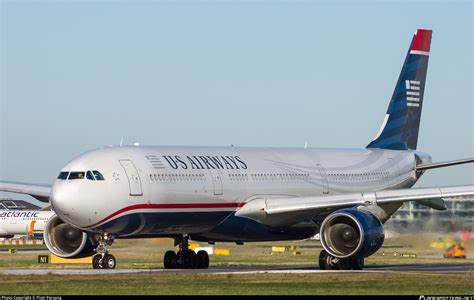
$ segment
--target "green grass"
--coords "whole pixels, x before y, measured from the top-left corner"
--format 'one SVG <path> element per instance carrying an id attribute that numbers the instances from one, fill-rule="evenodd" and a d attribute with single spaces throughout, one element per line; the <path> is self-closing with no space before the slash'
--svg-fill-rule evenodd
<path id="1" fill-rule="evenodd" d="M 211 256 L 211 266 L 256 266 L 260 265 L 273 266 L 305 266 L 317 264 L 317 257 L 321 249 L 320 243 L 316 241 L 295 241 L 297 242 L 249 243 L 242 246 L 226 243 L 219 243 L 214 247 L 230 249 L 231 256 Z M 435 240 L 436 236 L 425 235 L 421 236 L 408 235 L 387 240 L 380 251 L 365 260 L 367 265 L 373 265 L 427 263 L 474 263 L 473 252 L 468 252 L 468 259 L 446 259 L 442 258 L 443 250 L 432 249 L 429 247 L 430 241 Z M 117 268 L 133 269 L 162 268 L 163 254 L 168 250 L 173 249 L 173 241 L 168 239 L 140 239 L 136 240 L 117 240 L 111 248 L 111 253 L 115 255 L 118 261 Z M 90 265 L 38 265 L 37 260 L 38 255 L 48 254 L 47 250 L 33 251 L 24 251 L 20 249 L 17 253 L 11 254 L 0 252 L 0 268 L 90 268 Z M 296 245 L 301 255 L 294 256 L 290 253 L 276 253 L 271 255 L 271 246 L 287 246 L 292 244 Z M 393 255 L 395 250 L 399 253 L 415 253 L 417 258 L 405 258 Z M 466 244 L 468 250 L 474 248 L 474 240 Z M 382 250 L 386 255 L 382 257 Z"/>
<path id="2" fill-rule="evenodd" d="M 265 295 L 291 294 L 314 295 L 327 295 L 344 294 L 363 295 L 398 294 L 411 295 L 434 294 L 451 295 L 470 294 L 474 293 L 473 283 L 474 275 L 470 273 L 463 275 L 437 275 L 415 274 L 381 273 L 363 273 L 349 274 L 345 273 L 333 274 L 270 274 L 236 275 L 176 274 L 167 273 L 155 275 L 119 275 L 87 276 L 62 276 L 56 275 L 34 276 L 0 276 L 0 293 L 5 294 L 86 295 L 93 294 L 104 295 L 108 294 L 125 295 L 170 294 L 193 295 L 248 295 L 252 294 Z"/>
<path id="3" fill-rule="evenodd" d="M 170 273 L 156 274 L 105 275 L 71 276 L 50 275 L 36 276 L 0 276 L 0 294 L 143 294 L 182 294 L 193 295 L 216 294 L 336 294 L 409 294 L 413 295 L 430 294 L 474 294 L 474 272 L 459 274 L 401 273 L 379 272 L 288 274 L 262 274 L 242 275 Z M 211 266 L 252 266 L 256 265 L 277 266 L 308 266 L 317 264 L 317 257 L 321 248 L 318 241 L 300 241 L 296 242 L 261 243 L 251 243 L 241 246 L 230 244 L 217 244 L 215 248 L 226 248 L 231 250 L 231 256 L 211 256 Z M 366 265 L 437 264 L 474 263 L 473 252 L 468 252 L 468 259 L 442 259 L 443 250 L 431 249 L 428 244 L 438 236 L 425 234 L 402 236 L 387 240 L 381 250 L 366 260 Z M 111 250 L 118 260 L 117 269 L 161 269 L 163 255 L 165 251 L 173 248 L 172 239 L 150 240 L 117 240 Z M 37 256 L 48 251 L 19 251 L 13 254 L 0 251 L 0 268 L 91 268 L 88 264 L 76 265 L 38 265 Z M 290 253 L 271 254 L 271 246 L 287 246 L 292 244 L 297 245 L 301 255 L 294 256 Z M 394 251 L 401 253 L 415 253 L 417 258 L 405 258 L 393 255 Z M 474 240 L 466 244 L 467 249 L 474 249 Z"/>
<path id="4" fill-rule="evenodd" d="M 0 245 L 0 249 L 6 249 L 4 250 L 13 249 L 23 250 L 27 249 L 44 250 L 48 249 L 47 248 L 46 245 L 42 244 L 32 245 L 33 244 L 21 245 L 22 244 L 17 245 L 13 244 L 14 245 Z"/>

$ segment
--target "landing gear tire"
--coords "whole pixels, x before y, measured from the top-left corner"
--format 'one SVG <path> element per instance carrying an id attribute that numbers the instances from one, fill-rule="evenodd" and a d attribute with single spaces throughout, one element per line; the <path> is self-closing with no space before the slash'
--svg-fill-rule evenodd
<path id="1" fill-rule="evenodd" d="M 326 259 L 327 255 L 328 255 L 326 251 L 324 250 L 323 249 L 320 253 L 319 258 L 319 266 L 321 270 L 327 270 Z"/>
<path id="2" fill-rule="evenodd" d="M 92 260 L 92 264 L 94 269 L 115 269 L 116 265 L 116 260 L 114 256 L 109 254 L 105 255 L 102 259 L 102 254 L 98 254 L 94 256 Z"/>
<path id="3" fill-rule="evenodd" d="M 177 256 L 176 263 L 176 268 L 181 269 L 195 269 L 197 265 L 197 256 L 195 252 L 191 250 L 183 250 L 178 252 L 176 255 Z"/>
<path id="4" fill-rule="evenodd" d="M 209 267 L 209 257 L 207 252 L 202 250 L 199 250 L 197 254 L 197 268 L 200 269 L 208 269 Z"/>
<path id="5" fill-rule="evenodd" d="M 93 257 L 92 261 L 92 265 L 94 269 L 115 269 L 116 265 L 116 260 L 114 256 L 109 253 L 109 248 L 112 244 L 115 238 L 114 236 L 104 232 L 103 233 L 97 234 L 93 236 L 98 245 L 94 250 L 97 254 Z"/>
<path id="6" fill-rule="evenodd" d="M 351 266 L 353 270 L 362 270 L 364 267 L 364 259 L 362 258 L 360 259 L 353 259 L 351 262 Z"/>
<path id="7" fill-rule="evenodd" d="M 185 262 L 185 258 L 183 254 L 182 255 L 182 251 L 178 251 L 176 254 L 176 269 L 185 269 L 186 267 Z"/>
<path id="8" fill-rule="evenodd" d="M 188 250 L 185 255 L 184 261 L 185 261 L 184 265 L 186 269 L 195 269 L 197 264 L 197 260 L 196 253 L 192 250 Z"/>
<path id="9" fill-rule="evenodd" d="M 163 263 L 165 269 L 170 269 L 174 268 L 179 269 L 207 269 L 209 266 L 209 257 L 206 251 L 200 251 L 196 254 L 193 250 L 189 249 L 189 237 L 186 235 L 175 238 L 175 246 L 179 245 L 179 250 L 176 254 L 172 251 L 167 251 L 164 256 Z"/>
<path id="10" fill-rule="evenodd" d="M 321 250 L 319 257 L 319 266 L 321 270 L 362 270 L 364 266 L 364 258 L 356 259 L 340 259 L 333 256 L 328 253 L 324 250 Z"/>
<path id="11" fill-rule="evenodd" d="M 92 261 L 93 269 L 102 269 L 104 268 L 102 264 L 101 263 L 102 256 L 101 254 L 97 254 L 93 257 Z"/>
<path id="12" fill-rule="evenodd" d="M 319 260 L 319 265 L 321 270 L 337 270 L 341 269 L 341 263 L 340 259 L 336 258 L 329 254 L 324 250 L 323 249 L 320 253 Z"/>
<path id="13" fill-rule="evenodd" d="M 173 251 L 167 251 L 165 254 L 163 264 L 164 262 L 164 268 L 167 269 L 176 269 L 177 267 L 177 256 L 175 252 Z"/>
<path id="14" fill-rule="evenodd" d="M 328 256 L 327 260 L 332 262 L 328 262 L 329 269 L 332 270 L 341 270 L 341 260 L 333 257 L 334 256 L 329 255 Z"/>
<path id="15" fill-rule="evenodd" d="M 103 265 L 105 269 L 115 269 L 116 265 L 116 260 L 114 256 L 110 254 L 106 254 L 102 262 L 102 266 Z"/>

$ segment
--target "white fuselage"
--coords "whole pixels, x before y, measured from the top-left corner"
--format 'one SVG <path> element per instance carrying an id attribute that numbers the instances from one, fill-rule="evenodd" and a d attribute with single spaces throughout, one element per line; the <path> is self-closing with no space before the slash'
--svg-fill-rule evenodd
<path id="1" fill-rule="evenodd" d="M 231 147 L 180 147 L 140 146 L 136 147 L 108 147 L 88 152 L 74 159 L 61 170 L 66 175 L 77 179 L 58 179 L 54 184 L 51 196 L 51 204 L 60 218 L 77 227 L 92 231 L 107 231 L 120 235 L 196 233 L 210 231 L 250 200 L 260 196 L 270 197 L 324 195 L 395 188 L 410 187 L 419 179 L 415 171 L 416 159 L 432 161 L 428 155 L 414 151 L 401 151 L 374 149 L 341 150 L 335 149 L 261 148 Z"/>
<path id="2" fill-rule="evenodd" d="M 52 211 L 43 211 L 35 210 L 37 211 L 23 210 L 0 210 L 0 237 L 3 237 L 15 235 L 29 235 L 35 231 L 43 231 L 47 222 L 51 217 L 56 214 Z"/>

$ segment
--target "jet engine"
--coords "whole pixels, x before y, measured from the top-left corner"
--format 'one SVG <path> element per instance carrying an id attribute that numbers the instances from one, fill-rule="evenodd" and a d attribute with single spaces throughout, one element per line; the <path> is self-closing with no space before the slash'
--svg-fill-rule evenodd
<path id="1" fill-rule="evenodd" d="M 325 218 L 321 226 L 320 231 L 320 240 L 324 249 L 331 255 L 337 258 L 364 258 L 369 256 L 376 252 L 382 245 L 384 241 L 384 228 L 379 219 L 369 212 L 355 209 L 343 209 L 334 212 Z"/>
<path id="2" fill-rule="evenodd" d="M 97 242 L 94 242 L 90 233 L 85 232 L 62 221 L 58 216 L 54 216 L 47 222 L 44 232 L 44 241 L 49 251 L 53 253 L 54 255 L 65 258 L 77 258 L 89 256 L 93 254 L 93 249 L 97 246 Z"/>

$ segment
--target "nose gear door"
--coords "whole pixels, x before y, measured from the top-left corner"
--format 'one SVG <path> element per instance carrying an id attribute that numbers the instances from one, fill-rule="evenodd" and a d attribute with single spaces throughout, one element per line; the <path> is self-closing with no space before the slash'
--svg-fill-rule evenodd
<path id="1" fill-rule="evenodd" d="M 135 166 L 131 160 L 119 160 L 119 161 L 125 172 L 127 176 L 129 184 L 130 190 L 130 196 L 139 196 L 143 195 L 141 181 L 137 170 Z"/>

